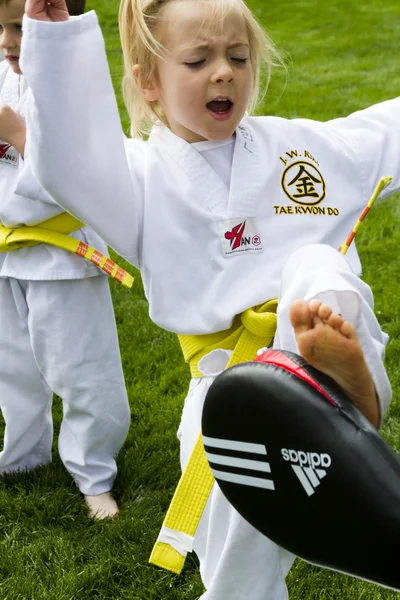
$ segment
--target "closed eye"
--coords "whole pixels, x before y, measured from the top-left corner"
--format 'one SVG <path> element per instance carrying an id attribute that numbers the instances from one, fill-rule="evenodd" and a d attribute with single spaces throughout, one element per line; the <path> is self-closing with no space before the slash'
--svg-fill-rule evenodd
<path id="1" fill-rule="evenodd" d="M 246 58 L 239 58 L 233 57 L 230 59 L 240 64 L 247 64 L 245 63 L 249 60 Z"/>
<path id="2" fill-rule="evenodd" d="M 193 69 L 201 67 L 205 62 L 205 59 L 203 59 L 198 61 L 190 63 L 184 63 L 188 68 Z"/>

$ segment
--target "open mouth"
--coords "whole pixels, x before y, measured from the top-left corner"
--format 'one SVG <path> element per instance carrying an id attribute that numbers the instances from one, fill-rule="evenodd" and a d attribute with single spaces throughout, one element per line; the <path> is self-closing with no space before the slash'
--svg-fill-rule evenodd
<path id="1" fill-rule="evenodd" d="M 207 104 L 207 108 L 215 115 L 221 116 L 228 116 L 232 110 L 233 104 L 229 99 L 225 98 L 221 98 L 213 100 Z"/>

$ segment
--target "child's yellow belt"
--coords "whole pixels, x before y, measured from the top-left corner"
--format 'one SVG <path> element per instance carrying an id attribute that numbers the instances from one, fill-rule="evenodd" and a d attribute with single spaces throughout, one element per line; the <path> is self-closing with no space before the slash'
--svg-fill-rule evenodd
<path id="1" fill-rule="evenodd" d="M 83 223 L 68 213 L 64 212 L 35 226 L 23 226 L 16 228 L 10 228 L 0 225 L 0 252 L 7 252 L 41 243 L 44 243 L 56 246 L 85 258 L 93 263 L 113 278 L 127 287 L 132 287 L 133 281 L 133 277 L 108 257 L 86 243 L 67 235 L 83 227 Z"/>
<path id="2" fill-rule="evenodd" d="M 172 500 L 157 541 L 153 549 L 149 562 L 179 574 L 184 565 L 187 552 L 192 551 L 194 535 L 214 483 L 214 478 L 208 463 L 200 433 Z M 260 348 L 270 346 L 276 331 L 276 318 L 277 300 L 275 299 L 255 308 L 249 309 L 236 317 L 231 328 L 222 332 L 200 336 L 178 336 L 181 344 L 185 359 L 190 365 L 192 377 L 203 377 L 197 365 L 201 358 L 213 350 L 220 348 L 233 351 L 226 368 L 238 363 L 253 360 Z"/>

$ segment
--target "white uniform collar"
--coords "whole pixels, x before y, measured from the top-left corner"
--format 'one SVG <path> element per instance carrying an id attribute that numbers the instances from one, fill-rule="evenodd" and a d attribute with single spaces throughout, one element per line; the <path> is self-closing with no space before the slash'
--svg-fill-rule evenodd
<path id="1" fill-rule="evenodd" d="M 253 217 L 259 200 L 260 186 L 259 187 L 260 169 L 259 153 L 250 124 L 242 121 L 236 130 L 236 142 L 233 162 L 231 188 L 229 193 L 227 187 L 201 154 L 190 144 L 173 133 L 170 129 L 163 125 L 154 126 L 150 134 L 149 143 L 161 144 L 164 150 L 180 167 L 191 180 L 195 188 L 203 197 L 203 204 L 212 212 L 224 214 L 224 216 L 233 217 L 240 216 Z"/>

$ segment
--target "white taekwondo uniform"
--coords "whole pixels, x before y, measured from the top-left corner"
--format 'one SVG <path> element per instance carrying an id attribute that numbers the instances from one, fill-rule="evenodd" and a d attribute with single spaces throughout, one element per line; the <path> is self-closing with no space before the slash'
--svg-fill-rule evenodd
<path id="1" fill-rule="evenodd" d="M 47 23 L 25 19 L 22 64 L 32 92 L 28 103 L 29 133 L 28 147 L 35 171 L 44 187 L 70 212 L 92 226 L 112 247 L 141 269 L 152 320 L 165 329 L 182 334 L 205 334 L 228 329 L 235 315 L 248 308 L 279 296 L 278 325 L 274 346 L 294 351 L 298 350 L 288 316 L 289 306 L 296 297 L 325 299 L 356 327 L 384 412 L 390 403 L 391 389 L 382 361 L 387 338 L 381 331 L 373 312 L 371 289 L 359 279 L 361 268 L 354 244 L 344 258 L 336 249 L 347 237 L 381 176 L 393 175 L 392 193 L 400 187 L 400 99 L 389 101 L 344 118 L 325 123 L 267 117 L 244 118 L 237 129 L 228 180 L 224 160 L 231 150 L 221 145 L 221 161 L 207 155 L 207 150 L 218 150 L 218 144 L 207 148 L 187 143 L 162 125 L 153 128 L 149 141 L 123 140 L 101 34 L 94 12 L 67 22 Z M 295 558 L 255 531 L 228 504 L 215 486 L 195 537 L 194 547 L 200 558 L 201 574 L 207 590 L 202 600 L 282 600 L 288 596 L 284 579 Z M 186 399 L 179 435 L 181 442 L 181 461 L 184 466 L 199 430 L 203 399 L 214 375 L 226 365 L 226 351 L 219 351 L 202 360 L 203 379 L 193 379 Z M 86 171 L 75 168 L 75 176 L 64 183 L 62 175 L 65 163 L 71 163 L 77 146 L 89 160 Z"/>
<path id="2" fill-rule="evenodd" d="M 121 363 L 115 321 L 107 277 L 95 265 L 69 252 L 50 245 L 41 244 L 0 254 L 0 406 L 6 425 L 3 450 L 0 454 L 0 473 L 33 467 L 50 462 L 53 431 L 51 409 L 53 391 L 63 399 L 64 416 L 59 437 L 59 450 L 62 460 L 83 493 L 93 495 L 110 490 L 117 471 L 115 457 L 127 435 L 130 419 L 130 414 Z M 63 211 L 36 181 L 31 172 L 29 159 L 23 160 L 15 149 L 0 141 L 0 221 L 4 226 L 34 225 Z M 6 62 L 0 65 L 0 104 L 7 104 L 24 116 L 27 94 L 26 80 L 13 72 Z M 87 226 L 71 235 L 106 253 L 107 249 L 102 239 Z M 65 164 L 63 179 L 73 176 Z"/>

